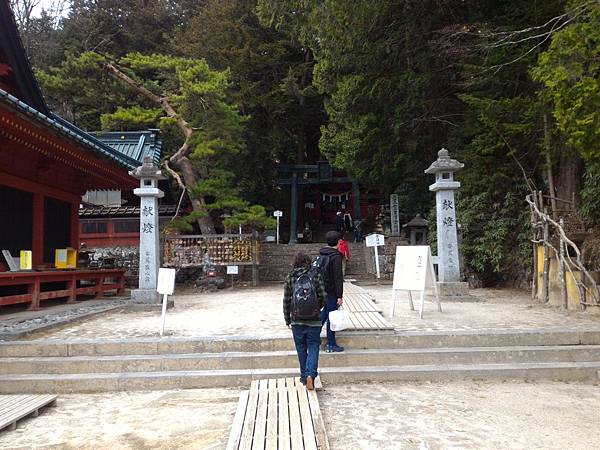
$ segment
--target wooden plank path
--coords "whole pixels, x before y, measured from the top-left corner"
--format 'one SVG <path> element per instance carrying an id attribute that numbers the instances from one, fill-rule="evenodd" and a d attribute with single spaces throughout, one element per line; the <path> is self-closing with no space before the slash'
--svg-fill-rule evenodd
<path id="1" fill-rule="evenodd" d="M 18 421 L 28 416 L 37 417 L 42 407 L 55 404 L 57 397 L 56 395 L 0 395 L 0 430 L 8 427 L 11 431 L 15 429 Z"/>
<path id="2" fill-rule="evenodd" d="M 381 307 L 379 308 L 374 299 L 367 291 L 360 287 L 351 283 L 346 282 L 344 285 L 344 306 L 349 312 L 350 318 L 354 326 L 347 330 L 354 331 L 383 330 L 393 330 L 393 326 L 383 318 Z"/>
<path id="3" fill-rule="evenodd" d="M 280 378 L 278 379 L 265 379 L 252 381 L 250 389 L 241 393 L 230 434 L 227 450 L 325 450 L 329 448 L 316 390 L 308 391 L 300 382 L 298 378 Z M 318 377 L 314 384 L 317 390 L 322 386 Z"/>

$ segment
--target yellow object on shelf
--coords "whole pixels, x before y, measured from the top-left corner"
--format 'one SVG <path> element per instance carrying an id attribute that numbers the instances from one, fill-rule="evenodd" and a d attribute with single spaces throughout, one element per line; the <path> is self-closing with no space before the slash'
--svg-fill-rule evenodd
<path id="1" fill-rule="evenodd" d="M 19 263 L 20 265 L 20 270 L 32 270 L 32 251 L 28 250 L 21 250 L 20 253 Z"/>
<path id="2" fill-rule="evenodd" d="M 64 249 L 55 249 L 55 267 L 59 269 L 73 269 L 77 267 L 77 251 L 72 248 L 68 248 Z"/>

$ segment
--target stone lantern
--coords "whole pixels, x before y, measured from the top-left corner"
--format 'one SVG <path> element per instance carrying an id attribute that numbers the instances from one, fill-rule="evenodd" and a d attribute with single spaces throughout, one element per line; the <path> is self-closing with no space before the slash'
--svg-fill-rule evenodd
<path id="1" fill-rule="evenodd" d="M 438 264 L 438 275 L 440 287 L 440 295 L 447 296 L 455 296 L 468 295 L 467 283 L 460 283 L 459 249 L 457 239 L 456 212 L 454 192 L 460 187 L 460 183 L 454 180 L 454 173 L 463 168 L 464 164 L 450 158 L 449 153 L 446 149 L 441 149 L 438 153 L 438 158 L 424 173 L 436 175 L 436 182 L 429 187 L 430 191 L 436 192 L 436 209 Z"/>
<path id="2" fill-rule="evenodd" d="M 164 192 L 158 188 L 158 181 L 166 178 L 154 164 L 150 156 L 144 156 L 143 165 L 128 173 L 140 181 L 140 187 L 134 190 L 134 194 L 140 197 L 140 235 L 139 258 L 139 288 L 132 291 L 132 301 L 142 303 L 159 303 L 159 296 L 156 291 L 158 271 L 160 263 L 159 219 L 158 210 L 158 199 L 164 197 Z"/>
<path id="3" fill-rule="evenodd" d="M 423 218 L 419 213 L 413 219 L 403 226 L 405 230 L 406 236 L 409 240 L 409 245 L 427 245 L 427 241 L 428 221 Z"/>

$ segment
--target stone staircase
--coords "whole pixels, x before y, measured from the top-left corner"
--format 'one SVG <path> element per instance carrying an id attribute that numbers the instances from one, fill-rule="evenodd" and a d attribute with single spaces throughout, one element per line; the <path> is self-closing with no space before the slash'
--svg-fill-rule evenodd
<path id="1" fill-rule="evenodd" d="M 351 258 L 347 264 L 346 273 L 346 278 L 350 278 L 358 280 L 373 280 L 376 278 L 372 275 L 367 273 L 367 265 L 366 261 L 367 255 L 365 251 L 365 244 L 364 243 L 349 243 L 349 246 Z"/>
<path id="2" fill-rule="evenodd" d="M 113 340 L 50 340 L 10 342 L 0 343 L 0 394 L 25 393 L 60 393 L 246 386 L 254 379 L 293 376 L 297 375 L 297 360 L 291 338 L 148 338 Z M 320 370 L 324 384 L 375 381 L 439 381 L 468 379 L 527 380 L 597 380 L 600 367 L 600 330 L 577 331 L 565 330 L 523 331 L 497 330 L 488 331 L 412 332 L 381 334 L 339 333 L 339 343 L 348 350 L 338 354 L 321 353 Z"/>
<path id="3" fill-rule="evenodd" d="M 303 252 L 312 257 L 316 257 L 319 253 L 320 249 L 326 245 L 322 243 L 308 244 L 297 244 L 293 245 L 283 244 L 278 245 L 269 243 L 261 244 L 260 255 L 259 277 L 261 281 L 269 281 L 282 282 L 291 269 L 294 257 L 299 252 Z M 364 243 L 349 243 L 351 258 L 347 266 L 347 270 L 346 277 L 361 280 L 370 280 L 375 278 L 367 273 L 366 258 L 364 248 Z"/>

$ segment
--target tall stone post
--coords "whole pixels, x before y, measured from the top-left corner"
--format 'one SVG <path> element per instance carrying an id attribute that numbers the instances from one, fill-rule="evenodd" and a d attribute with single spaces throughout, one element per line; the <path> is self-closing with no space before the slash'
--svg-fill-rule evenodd
<path id="1" fill-rule="evenodd" d="M 161 172 L 153 163 L 151 157 L 146 156 L 143 161 L 143 165 L 130 172 L 132 176 L 140 180 L 140 187 L 134 190 L 134 194 L 140 197 L 140 232 L 139 261 L 139 288 L 132 291 L 132 301 L 142 303 L 160 303 L 160 298 L 156 291 L 158 271 L 160 263 L 159 219 L 158 210 L 158 199 L 163 197 L 164 193 L 158 188 L 158 180 L 165 179 Z"/>
<path id="2" fill-rule="evenodd" d="M 454 192 L 460 187 L 460 183 L 454 180 L 454 173 L 463 168 L 464 164 L 450 158 L 449 153 L 446 149 L 441 149 L 438 153 L 438 158 L 424 173 L 435 175 L 437 181 L 428 188 L 436 194 L 437 243 L 439 291 L 442 296 L 447 297 L 468 296 L 468 284 L 460 282 L 459 252 L 457 239 L 456 210 Z"/>
<path id="3" fill-rule="evenodd" d="M 288 243 L 290 245 L 298 243 L 297 225 L 298 211 L 298 174 L 295 172 L 292 173 L 291 196 L 290 219 L 290 235 Z"/>

